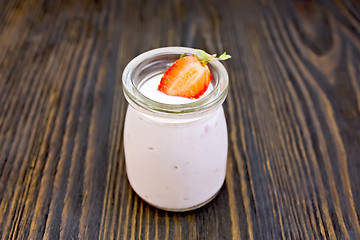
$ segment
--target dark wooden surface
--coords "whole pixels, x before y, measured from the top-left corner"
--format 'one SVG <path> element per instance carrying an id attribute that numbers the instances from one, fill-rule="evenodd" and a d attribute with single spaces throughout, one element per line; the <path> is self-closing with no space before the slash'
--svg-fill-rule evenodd
<path id="1" fill-rule="evenodd" d="M 0 0 L 0 239 L 244 239 L 360 239 L 360 2 L 356 0 L 298 1 L 256 0 L 182 1 L 118 0 L 72 1 Z M 127 105 L 122 92 L 121 75 L 126 64 L 137 55 L 149 49 L 174 45 L 201 48 L 211 53 L 228 52 L 234 57 L 225 63 L 229 73 L 231 89 L 224 107 L 227 119 L 229 135 L 229 152 L 226 182 L 217 198 L 203 208 L 187 213 L 171 213 L 152 208 L 133 193 L 126 177 L 122 136 L 125 110 Z"/>

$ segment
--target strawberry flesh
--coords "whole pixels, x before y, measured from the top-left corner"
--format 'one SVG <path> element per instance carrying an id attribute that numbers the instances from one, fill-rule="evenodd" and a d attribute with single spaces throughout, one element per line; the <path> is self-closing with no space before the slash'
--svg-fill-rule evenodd
<path id="1" fill-rule="evenodd" d="M 184 97 L 192 99 L 197 99 L 203 95 L 207 89 L 212 79 L 210 71 L 206 64 L 201 64 L 197 57 L 193 56 L 186 56 L 181 58 L 174 62 L 171 66 L 165 73 L 162 78 L 158 87 L 158 90 L 168 95 Z"/>

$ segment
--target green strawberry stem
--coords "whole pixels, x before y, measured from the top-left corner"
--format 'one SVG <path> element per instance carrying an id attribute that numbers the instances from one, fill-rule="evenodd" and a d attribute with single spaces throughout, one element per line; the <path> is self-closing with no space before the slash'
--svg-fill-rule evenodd
<path id="1" fill-rule="evenodd" d="M 199 60 L 202 65 L 206 65 L 209 61 L 216 60 L 223 61 L 231 58 L 232 57 L 225 52 L 218 57 L 216 57 L 216 54 L 210 55 L 203 50 L 199 49 L 198 50 L 198 54 L 185 53 L 180 56 L 180 58 L 185 57 L 183 56 L 191 55 L 196 56 L 198 60 Z"/>

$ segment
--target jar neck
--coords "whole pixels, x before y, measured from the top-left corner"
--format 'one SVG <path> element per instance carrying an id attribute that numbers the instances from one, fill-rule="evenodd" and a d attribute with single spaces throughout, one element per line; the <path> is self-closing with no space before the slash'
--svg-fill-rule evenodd
<path id="1" fill-rule="evenodd" d="M 209 94 L 193 102 L 184 104 L 168 104 L 155 101 L 145 96 L 140 92 L 139 88 L 144 81 L 146 81 L 155 75 L 165 72 L 169 67 L 175 61 L 184 53 L 198 53 L 195 49 L 180 47 L 167 47 L 165 48 L 160 48 L 149 51 L 142 54 L 133 59 L 126 67 L 123 73 L 123 89 L 126 99 L 133 108 L 148 114 L 170 118 L 188 118 L 189 116 L 200 115 L 216 110 L 221 106 L 227 96 L 228 88 L 228 75 L 225 68 L 219 61 L 215 60 L 208 63 L 209 68 L 213 78 L 212 82 L 211 82 L 213 89 Z"/>
<path id="2" fill-rule="evenodd" d="M 188 114 L 180 116 L 175 118 L 173 114 L 162 114 L 151 112 L 145 109 L 136 107 L 130 104 L 127 111 L 127 117 L 131 111 L 131 115 L 135 115 L 145 121 L 151 122 L 151 124 L 156 124 L 168 126 L 182 126 L 190 124 L 198 123 L 203 121 L 207 121 L 215 116 L 220 113 L 224 114 L 223 113 L 223 109 L 221 105 L 217 108 L 199 113 Z"/>

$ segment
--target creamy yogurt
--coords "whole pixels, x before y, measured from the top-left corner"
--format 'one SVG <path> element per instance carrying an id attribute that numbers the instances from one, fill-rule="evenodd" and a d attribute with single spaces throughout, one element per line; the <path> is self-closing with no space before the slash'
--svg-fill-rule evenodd
<path id="1" fill-rule="evenodd" d="M 129 105 L 127 111 L 124 129 L 124 141 L 126 164 L 128 178 L 132 187 L 139 196 L 149 203 L 163 209 L 178 211 L 188 210 L 204 204 L 213 198 L 222 186 L 225 178 L 228 145 L 226 123 L 222 106 L 199 117 L 174 120 L 163 116 L 154 116 L 137 110 Z M 161 75 L 156 75 L 140 85 L 139 90 L 145 96 L 155 101 L 170 104 L 182 104 L 192 102 L 197 100 L 179 97 L 169 96 L 157 90 Z M 205 95 L 212 91 L 211 84 Z"/>
<path id="2" fill-rule="evenodd" d="M 172 96 L 167 95 L 161 91 L 157 90 L 161 80 L 162 74 L 159 74 L 154 76 L 148 80 L 143 82 L 143 83 L 140 87 L 140 92 L 145 96 L 153 100 L 161 103 L 172 104 L 182 104 L 189 103 L 199 100 L 197 99 L 191 99 L 182 97 Z M 204 94 L 198 99 L 200 99 L 204 97 L 210 93 L 213 89 L 212 85 L 210 84 L 208 88 Z"/>

